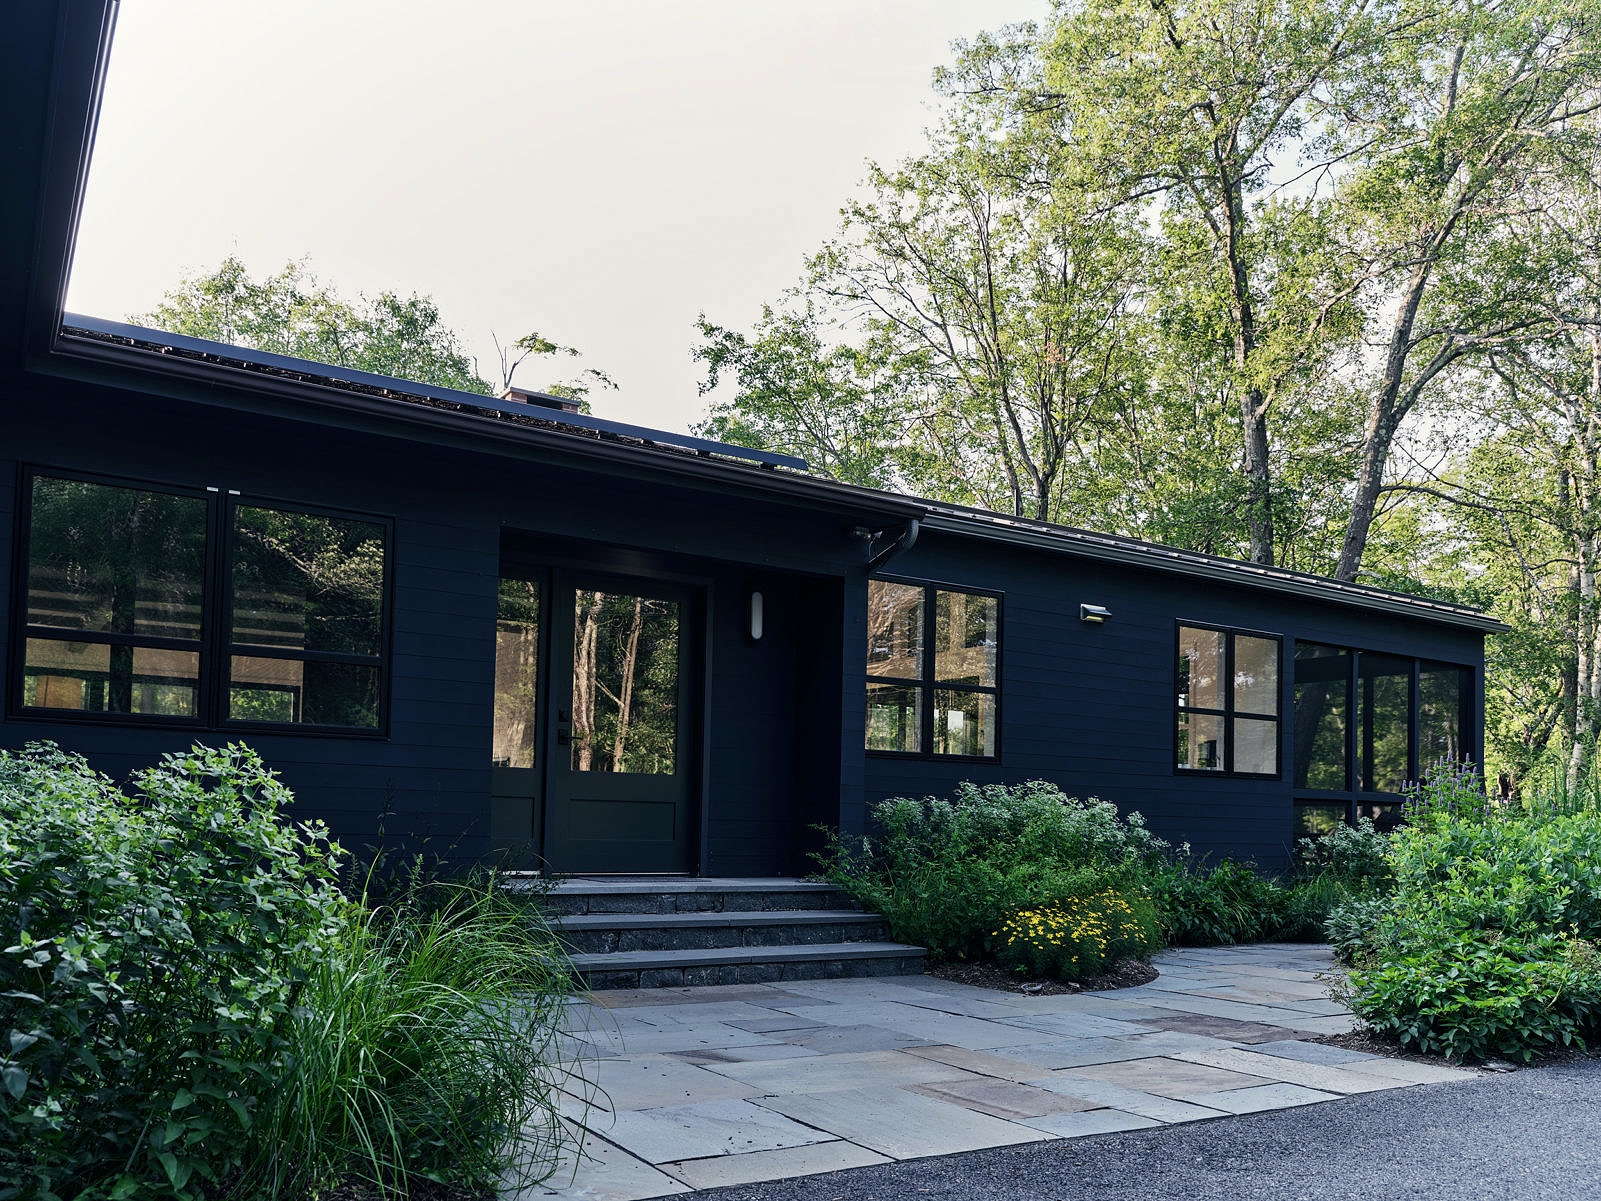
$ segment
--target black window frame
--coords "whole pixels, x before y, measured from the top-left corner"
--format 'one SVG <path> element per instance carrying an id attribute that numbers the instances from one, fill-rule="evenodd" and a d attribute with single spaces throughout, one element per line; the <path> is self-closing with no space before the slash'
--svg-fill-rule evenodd
<path id="1" fill-rule="evenodd" d="M 1209 621 L 1180 618 L 1174 622 L 1172 658 L 1174 676 L 1171 689 L 1172 739 L 1170 746 L 1170 764 L 1174 777 L 1215 779 L 1282 780 L 1284 770 L 1285 634 L 1225 625 Z M 1222 663 L 1219 674 L 1219 686 L 1225 707 L 1181 705 L 1179 701 L 1178 668 L 1183 632 L 1185 628 L 1214 632 L 1223 636 Z M 1236 635 L 1273 642 L 1277 648 L 1277 676 L 1278 714 L 1268 714 L 1235 708 L 1234 693 Z M 1224 766 L 1218 769 L 1187 767 L 1179 763 L 1179 740 L 1180 718 L 1184 713 L 1220 717 L 1224 735 Z M 1274 755 L 1275 769 L 1270 773 L 1237 771 L 1234 767 L 1235 743 L 1233 724 L 1236 718 L 1275 722 Z"/>
<path id="2" fill-rule="evenodd" d="M 868 684 L 883 683 L 918 689 L 923 697 L 919 715 L 919 749 L 914 752 L 866 747 L 866 755 L 890 759 L 959 763 L 999 764 L 1002 758 L 1002 704 L 1001 695 L 1004 645 L 1004 593 L 996 590 L 930 580 L 875 573 L 868 580 L 922 589 L 923 629 L 920 679 L 910 679 L 863 672 L 864 707 Z M 991 686 L 945 683 L 935 675 L 936 641 L 933 634 L 938 592 L 959 593 L 993 599 L 996 605 L 995 683 Z M 993 702 L 994 753 L 990 755 L 961 755 L 934 751 L 934 714 L 933 695 L 941 690 L 989 695 Z"/>
<path id="3" fill-rule="evenodd" d="M 1328 647 L 1348 655 L 1345 696 L 1345 789 L 1292 788 L 1298 830 L 1300 826 L 1300 808 L 1344 806 L 1346 824 L 1351 825 L 1361 816 L 1397 820 L 1406 798 L 1403 792 L 1363 788 L 1371 768 L 1371 753 L 1363 753 L 1372 733 L 1363 729 L 1362 715 L 1367 707 L 1361 694 L 1364 680 L 1376 678 L 1362 675 L 1361 661 L 1364 654 L 1408 661 L 1407 757 L 1406 782 L 1417 783 L 1424 764 L 1420 762 L 1422 676 L 1429 671 L 1449 670 L 1460 673 L 1459 717 L 1465 729 L 1472 731 L 1469 753 L 1460 762 L 1483 763 L 1481 704 L 1478 683 L 1482 669 L 1477 665 L 1419 655 L 1365 648 L 1317 637 L 1295 638 L 1294 643 Z M 1296 679 L 1291 680 L 1291 720 L 1293 724 Z"/>
<path id="4" fill-rule="evenodd" d="M 27 463 L 19 473 L 11 584 L 12 605 L 10 666 L 5 675 L 5 714 L 10 721 L 256 733 L 279 735 L 387 740 L 390 736 L 394 591 L 394 518 L 387 516 L 253 494 L 221 486 L 173 484 Z M 206 517 L 199 640 L 80 631 L 29 625 L 28 575 L 32 538 L 32 504 L 35 480 L 41 477 L 204 500 Z M 233 607 L 234 512 L 243 507 L 361 522 L 381 528 L 383 541 L 383 577 L 378 654 L 373 656 L 238 643 L 232 641 Z M 187 650 L 198 653 L 196 715 L 113 713 L 23 705 L 27 640 L 38 639 Z M 350 663 L 378 669 L 377 720 L 374 726 L 348 726 L 235 718 L 228 716 L 234 655 L 306 662 Z"/>

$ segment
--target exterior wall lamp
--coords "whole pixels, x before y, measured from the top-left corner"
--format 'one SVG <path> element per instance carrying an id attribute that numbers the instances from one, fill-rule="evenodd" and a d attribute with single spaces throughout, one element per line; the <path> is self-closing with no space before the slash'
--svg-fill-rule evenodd
<path id="1" fill-rule="evenodd" d="M 1081 621 L 1094 624 L 1101 624 L 1113 616 L 1110 610 L 1100 605 L 1081 603 L 1079 607 L 1079 614 Z"/>
<path id="2" fill-rule="evenodd" d="M 752 642 L 758 642 L 764 637 L 764 597 L 762 591 L 754 590 L 749 593 L 748 602 L 748 636 Z"/>

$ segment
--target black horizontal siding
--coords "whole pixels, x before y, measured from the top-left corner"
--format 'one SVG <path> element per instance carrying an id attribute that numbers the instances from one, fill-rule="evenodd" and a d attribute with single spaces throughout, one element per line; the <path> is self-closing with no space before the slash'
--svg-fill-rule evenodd
<path id="1" fill-rule="evenodd" d="M 1480 666 L 1483 640 L 1477 633 L 1343 605 L 1271 594 L 1240 586 L 966 540 L 942 533 L 926 536 L 884 570 L 897 576 L 1003 591 L 1001 759 L 994 764 L 866 756 L 865 793 L 871 803 L 892 796 L 951 795 L 959 782 L 1012 783 L 1042 778 L 1079 797 L 1096 796 L 1143 815 L 1154 832 L 1175 842 L 1189 842 L 1198 853 L 1242 855 L 1279 868 L 1290 861 L 1293 809 L 1289 773 L 1289 669 L 1295 639 L 1302 638 Z M 1286 670 L 1281 689 L 1281 743 L 1287 772 L 1279 781 L 1176 775 L 1172 764 L 1174 627 L 1181 619 L 1285 635 Z M 1079 603 L 1104 604 L 1114 615 L 1102 626 L 1078 619 Z"/>

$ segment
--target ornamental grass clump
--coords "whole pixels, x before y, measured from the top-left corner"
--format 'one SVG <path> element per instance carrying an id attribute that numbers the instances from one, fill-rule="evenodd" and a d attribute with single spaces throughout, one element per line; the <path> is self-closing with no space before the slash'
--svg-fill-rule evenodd
<path id="1" fill-rule="evenodd" d="M 1154 906 L 1146 895 L 1106 889 L 1083 897 L 1067 898 L 1060 903 L 1013 912 L 992 934 L 995 959 L 1020 975 L 1043 976 L 1069 981 L 1081 981 L 1098 975 L 1106 968 L 1125 958 L 1146 959 L 1160 944 L 1160 930 Z"/>

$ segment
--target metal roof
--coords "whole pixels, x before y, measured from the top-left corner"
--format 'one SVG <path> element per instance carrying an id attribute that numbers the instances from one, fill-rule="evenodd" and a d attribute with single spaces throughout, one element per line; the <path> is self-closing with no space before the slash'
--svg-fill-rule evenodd
<path id="1" fill-rule="evenodd" d="M 842 483 L 804 474 L 808 464 L 800 458 L 452 389 L 74 314 L 65 314 L 62 331 L 134 348 L 387 399 L 504 420 L 545 430 L 586 434 L 605 441 L 677 453 L 793 486 L 807 487 L 835 502 L 848 495 L 907 516 L 914 514 L 931 530 L 1188 575 L 1493 632 L 1507 631 L 1507 625 L 1476 608 L 1272 566 L 1266 566 L 1134 539 Z"/>
<path id="2" fill-rule="evenodd" d="M 559 398 L 535 391 L 527 394 L 554 402 L 551 408 L 337 366 L 67 312 L 62 321 L 66 332 L 83 333 L 235 364 L 251 369 L 276 371 L 398 396 L 404 399 L 423 399 L 482 410 L 654 445 L 667 446 L 751 462 L 769 469 L 782 466 L 805 472 L 808 463 L 802 458 L 603 419 L 554 407 Z"/>

